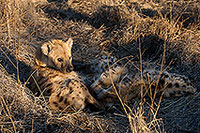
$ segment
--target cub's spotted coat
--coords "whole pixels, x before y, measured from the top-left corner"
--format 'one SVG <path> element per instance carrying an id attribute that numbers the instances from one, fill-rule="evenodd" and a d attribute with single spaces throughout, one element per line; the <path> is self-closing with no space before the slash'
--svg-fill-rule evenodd
<path id="1" fill-rule="evenodd" d="M 75 110 L 84 109 L 86 105 L 91 104 L 97 107 L 98 109 L 100 106 L 98 102 L 97 102 L 89 92 L 87 88 L 81 80 L 76 72 L 72 71 L 73 69 L 72 63 L 71 50 L 73 42 L 71 38 L 66 42 L 64 42 L 60 40 L 52 40 L 43 44 L 43 45 L 36 50 L 35 65 L 35 72 L 33 76 L 32 85 L 31 89 L 32 87 L 33 92 L 37 92 L 38 89 L 40 93 L 49 96 L 49 104 L 51 109 L 59 110 L 63 110 L 70 111 Z"/>
<path id="2" fill-rule="evenodd" d="M 136 69 L 134 71 L 134 66 L 130 65 L 130 60 L 122 61 L 123 60 L 117 61 L 116 57 L 109 56 L 111 57 L 102 56 L 101 59 L 93 61 L 90 69 L 94 73 L 98 73 L 94 77 L 94 81 L 91 86 L 91 90 L 95 92 L 97 99 L 101 101 L 107 106 L 111 105 L 119 99 L 116 94 L 115 87 L 120 97 L 125 101 L 129 101 L 134 98 L 141 96 L 141 86 L 143 91 L 143 95 L 148 95 L 153 96 L 156 88 L 156 93 L 160 95 L 162 94 L 165 96 L 163 97 L 181 96 L 187 93 L 194 93 L 196 90 L 191 84 L 190 80 L 185 76 L 167 72 L 167 71 L 160 72 L 160 70 L 144 68 L 142 73 Z"/>

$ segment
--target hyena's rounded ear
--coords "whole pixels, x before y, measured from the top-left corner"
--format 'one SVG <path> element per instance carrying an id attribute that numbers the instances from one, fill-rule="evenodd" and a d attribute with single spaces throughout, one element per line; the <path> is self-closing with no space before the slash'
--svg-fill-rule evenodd
<path id="1" fill-rule="evenodd" d="M 41 46 L 41 50 L 44 55 L 48 55 L 48 54 L 52 48 L 52 42 L 48 41 L 50 42 L 45 43 Z"/>
<path id="2" fill-rule="evenodd" d="M 73 43 L 73 42 L 72 38 L 69 38 L 66 42 L 65 44 L 67 48 L 71 50 Z"/>

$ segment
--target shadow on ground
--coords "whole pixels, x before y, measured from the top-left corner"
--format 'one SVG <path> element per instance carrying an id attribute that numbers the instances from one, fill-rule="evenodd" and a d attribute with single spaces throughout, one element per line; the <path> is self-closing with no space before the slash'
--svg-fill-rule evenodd
<path id="1" fill-rule="evenodd" d="M 8 73 L 9 74 L 14 75 L 14 76 L 17 82 L 18 77 L 17 68 L 17 64 L 18 63 L 19 73 L 19 80 L 20 78 L 21 83 L 25 83 L 27 80 L 29 76 L 32 69 L 31 67 L 22 61 L 17 60 L 19 61 L 17 62 L 16 60 L 16 56 L 15 58 L 6 47 L 2 47 L 2 44 L 0 47 L 1 47 L 0 52 L 0 63 L 5 69 Z"/>

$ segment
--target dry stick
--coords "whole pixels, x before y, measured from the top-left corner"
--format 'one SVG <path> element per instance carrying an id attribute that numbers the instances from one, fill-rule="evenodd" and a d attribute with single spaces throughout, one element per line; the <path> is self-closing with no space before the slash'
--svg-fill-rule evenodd
<path id="1" fill-rule="evenodd" d="M 135 117 L 137 117 L 133 115 L 135 114 L 133 113 L 130 107 L 126 105 L 126 106 L 130 112 L 128 115 L 128 119 L 130 124 L 131 130 L 132 131 L 134 131 L 133 119 L 131 115 L 132 115 Z"/>
<path id="2" fill-rule="evenodd" d="M 98 127 L 101 131 L 103 133 L 105 132 L 100 124 L 99 120 L 96 118 L 95 118 L 98 125 Z"/>
<path id="3" fill-rule="evenodd" d="M 127 114 L 129 115 L 127 116 L 130 124 L 131 130 L 132 131 L 134 131 L 134 126 L 131 118 L 132 118 L 131 114 Z"/>
<path id="4" fill-rule="evenodd" d="M 33 74 L 37 71 L 35 69 L 29 76 L 26 81 L 25 81 L 23 85 L 26 86 L 26 85 L 30 79 L 30 78 L 34 78 Z M 35 80 L 34 79 L 34 81 L 35 81 Z"/>
<path id="5" fill-rule="evenodd" d="M 37 72 L 37 70 L 36 70 L 34 71 L 33 71 L 29 77 L 32 77 L 34 81 L 34 82 L 39 90 L 41 94 L 40 96 L 42 97 L 45 102 L 46 106 L 47 104 L 45 100 L 45 98 L 43 94 L 45 90 L 42 91 L 39 86 L 36 79 L 34 78 L 33 74 Z"/>
<path id="6" fill-rule="evenodd" d="M 8 12 L 6 14 L 7 24 L 8 38 L 8 44 L 10 44 L 11 36 L 10 30 L 11 32 L 10 27 L 10 22 L 9 24 L 10 18 L 10 1 L 8 1 L 7 8 L 6 12 Z"/>
<path id="7" fill-rule="evenodd" d="M 144 85 L 146 86 L 144 81 L 143 81 L 143 77 L 142 64 L 142 54 L 141 47 L 140 38 L 139 41 L 139 52 L 140 66 L 140 70 L 141 76 L 140 74 L 141 82 L 145 84 L 140 84 L 142 85 L 139 87 L 141 87 L 141 91 L 140 89 L 141 93 L 140 96 L 141 94 L 141 99 L 140 106 L 142 109 L 143 103 L 144 105 L 143 100 L 143 95 L 144 97 L 145 96 L 147 92 L 145 92 L 145 94 L 144 96 L 143 93 Z M 148 91 L 148 90 L 147 89 L 147 91 Z M 149 116 L 149 115 L 148 114 L 148 116 Z M 148 117 L 147 116 L 147 118 L 148 118 Z"/>
<path id="8" fill-rule="evenodd" d="M 139 51 L 140 65 L 140 71 L 141 75 L 140 76 L 142 84 L 143 82 L 142 66 L 142 56 L 141 47 L 140 38 L 139 41 Z M 141 86 L 141 103 L 142 105 L 143 95 L 143 83 Z"/>
<path id="9" fill-rule="evenodd" d="M 0 49 L 3 53 L 8 59 L 13 66 L 17 69 L 16 65 L 15 65 L 5 52 L 0 46 Z"/>
<path id="10" fill-rule="evenodd" d="M 151 108 L 153 108 L 153 106 L 155 99 L 157 91 L 158 86 L 162 72 L 163 72 L 164 60 L 165 60 L 166 48 L 166 43 L 165 41 L 164 46 L 163 57 L 162 58 L 160 72 L 158 76 L 158 80 L 156 81 L 156 85 L 155 89 L 154 94 L 151 105 Z M 159 103 L 157 107 L 156 112 L 154 116 L 155 117 L 156 117 L 158 110 L 159 109 L 162 98 L 162 94 L 159 100 Z M 148 116 L 150 115 L 150 111 L 149 109 Z"/>
<path id="11" fill-rule="evenodd" d="M 134 56 L 127 56 L 125 57 L 124 57 L 118 60 L 113 64 L 112 63 L 111 67 L 115 65 L 119 62 L 125 59 L 127 59 L 128 60 L 123 67 L 120 73 L 121 75 L 122 73 L 125 69 L 125 67 L 129 64 L 127 63 L 131 63 L 134 58 L 132 57 Z M 124 78 L 125 78 L 127 77 L 125 75 L 121 80 L 122 82 Z M 119 83 L 119 79 L 118 77 L 118 81 Z M 131 58 L 133 59 L 128 59 Z M 119 77 L 121 76 L 120 74 Z M 126 73 L 126 75 L 127 75 L 127 74 Z"/>
<path id="12" fill-rule="evenodd" d="M 113 87 L 118 98 L 119 99 L 122 106 L 128 118 L 128 113 L 122 100 L 120 96 L 119 97 L 119 93 L 118 93 L 113 81 L 110 68 L 109 62 L 109 58 L 106 60 L 108 60 L 107 63 L 108 61 L 109 74 L 111 81 Z"/>
<path id="13" fill-rule="evenodd" d="M 7 106 L 5 101 L 3 97 L 1 96 L 2 101 L 3 103 L 1 103 L 3 108 L 3 104 L 5 105 L 7 111 L 12 124 L 14 129 L 15 133 L 17 133 L 15 124 L 13 120 L 10 112 L 8 106 Z"/>
<path id="14" fill-rule="evenodd" d="M 181 14 L 174 18 L 176 19 L 173 19 L 177 21 L 174 23 L 174 28 L 177 23 L 178 25 L 178 23 L 182 16 L 185 11 L 186 11 L 189 4 L 188 2 L 183 8 L 184 9 L 177 14 L 179 14 Z M 187 20 L 188 19 L 190 18 L 188 16 L 188 18 L 184 20 L 183 22 Z M 170 13 L 172 14 L 171 11 Z M 180 12 L 181 12 L 182 13 L 180 13 Z M 172 21 L 172 18 L 171 19 Z"/>
<path id="15" fill-rule="evenodd" d="M 161 64 L 161 68 L 159 75 L 159 80 L 162 73 L 163 70 L 162 69 L 163 69 L 164 61 L 166 54 L 166 41 L 164 44 L 164 48 L 162 61 Z M 163 95 L 164 95 L 164 91 L 163 91 L 159 99 L 159 100 L 156 111 L 154 116 L 156 116 L 158 112 L 162 99 Z M 165 70 L 165 69 L 164 68 L 164 70 Z M 158 85 L 158 84 L 157 83 L 157 85 Z M 166 87 L 167 87 L 167 86 L 166 85 Z"/>
<path id="16" fill-rule="evenodd" d="M 17 78 L 19 84 L 20 82 L 20 76 L 19 72 L 20 74 L 19 69 L 19 56 L 20 46 L 19 35 L 20 37 L 20 32 L 18 32 L 18 39 L 16 40 L 18 45 L 16 50 L 16 54 L 17 68 L 18 68 L 17 71 Z"/>
<path id="17" fill-rule="evenodd" d="M 32 126 L 31 133 L 33 133 L 34 129 L 34 119 L 32 119 Z"/>
<path id="18" fill-rule="evenodd" d="M 113 82 L 112 77 L 111 79 L 112 85 L 118 98 L 120 101 L 127 116 L 129 121 L 130 125 L 132 131 L 136 131 L 134 130 L 134 126 L 132 122 L 132 118 L 131 113 L 133 116 L 133 113 L 129 106 L 128 106 L 122 102 L 121 97 L 120 99 L 119 93 L 118 93 L 116 88 Z M 130 112 L 129 115 L 125 107 L 126 106 Z M 124 67 L 130 62 L 132 61 L 130 59 L 125 65 Z M 111 78 L 111 73 L 109 68 L 109 73 Z M 109 67 L 109 63 L 108 61 L 108 65 Z M 131 55 L 130 57 L 132 57 Z"/>
<path id="19" fill-rule="evenodd" d="M 19 48 L 20 44 L 19 46 L 19 40 L 18 41 L 18 46 L 17 44 L 17 32 L 16 19 L 13 21 L 14 28 L 14 32 L 15 36 L 14 45 L 16 49 L 16 54 L 15 52 L 16 56 L 15 54 L 16 58 L 17 72 L 17 82 L 20 83 L 19 72 L 19 64 L 18 60 Z M 17 16 L 16 11 L 14 11 L 14 16 L 18 17 Z M 19 35 L 18 37 L 19 38 Z"/>
<path id="20" fill-rule="evenodd" d="M 133 56 L 129 56 L 125 57 L 116 62 L 116 63 L 125 58 L 127 58 L 129 60 L 127 61 L 123 67 L 123 69 L 122 72 L 128 64 L 129 63 L 131 63 L 136 67 L 138 67 L 136 65 L 132 63 L 132 61 L 134 59 Z M 119 84 L 119 86 L 124 79 L 125 79 L 128 74 L 126 74 L 121 80 L 121 82 L 119 82 L 119 81 L 118 79 Z M 129 90 L 133 87 L 134 83 L 132 83 L 130 87 L 127 89 Z M 127 96 L 126 94 L 126 97 L 124 99 L 127 99 L 128 94 Z M 133 59 L 129 59 L 128 58 L 130 57 L 131 58 Z M 137 69 L 138 69 L 139 68 L 137 68 Z M 122 74 L 122 73 L 121 72 L 121 74 Z M 128 100 L 126 100 L 126 101 L 127 101 Z"/>
<path id="21" fill-rule="evenodd" d="M 145 88 L 147 88 L 146 92 L 145 90 L 144 92 L 144 96 L 146 96 L 147 95 L 149 90 L 150 90 L 150 94 L 149 94 L 151 97 L 150 97 L 152 101 L 152 93 L 151 88 L 151 87 L 154 83 L 155 82 L 150 82 L 149 76 L 148 78 L 148 82 L 149 84 L 148 89 L 146 85 L 145 84 Z"/>

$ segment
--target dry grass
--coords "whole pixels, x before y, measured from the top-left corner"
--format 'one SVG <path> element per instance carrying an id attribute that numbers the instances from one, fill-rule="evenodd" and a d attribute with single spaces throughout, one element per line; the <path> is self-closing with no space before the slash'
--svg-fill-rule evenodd
<path id="1" fill-rule="evenodd" d="M 147 62 L 160 64 L 165 70 L 166 66 L 169 71 L 186 75 L 191 79 L 196 87 L 200 87 L 199 67 L 200 55 L 200 4 L 198 0 L 188 1 L 183 0 L 177 1 L 162 0 L 158 1 L 120 0 L 66 0 L 32 3 L 31 0 L 22 1 L 18 0 L 0 0 L 0 86 L 0 132 L 84 132 L 165 132 L 200 132 L 200 120 L 199 116 L 200 98 L 199 93 L 181 98 L 161 99 L 157 98 L 152 101 L 145 99 L 140 100 L 136 99 L 128 106 L 124 104 L 123 108 L 114 108 L 107 112 L 99 112 L 95 113 L 88 111 L 77 112 L 72 114 L 64 113 L 52 113 L 42 98 L 33 96 L 26 86 L 33 61 L 34 45 L 38 45 L 47 40 L 54 38 L 58 38 L 66 40 L 71 36 L 74 40 L 73 55 L 74 59 L 82 61 L 90 61 L 105 52 L 111 53 L 118 57 L 133 56 L 139 67 L 142 62 Z"/>

